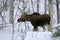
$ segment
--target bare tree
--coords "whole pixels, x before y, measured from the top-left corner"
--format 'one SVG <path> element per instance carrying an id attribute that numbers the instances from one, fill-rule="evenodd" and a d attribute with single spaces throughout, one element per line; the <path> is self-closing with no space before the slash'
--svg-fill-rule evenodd
<path id="1" fill-rule="evenodd" d="M 0 11 L 0 16 L 2 19 L 2 24 L 0 24 L 2 27 L 1 27 L 3 31 L 3 19 L 4 19 Z"/>
<path id="2" fill-rule="evenodd" d="M 37 11 L 39 14 L 39 0 L 37 0 Z"/>
<path id="3" fill-rule="evenodd" d="M 26 4 L 25 0 L 21 1 L 23 2 L 23 11 L 22 12 L 24 13 L 26 8 Z"/>
<path id="4" fill-rule="evenodd" d="M 13 23 L 13 19 L 14 11 L 13 0 L 9 0 L 9 11 L 10 23 L 14 24 Z"/>
<path id="5" fill-rule="evenodd" d="M 2 30 L 5 24 L 4 21 L 5 23 L 4 17 L 5 19 L 5 11 L 7 7 L 7 0 L 0 0 L 0 4 L 1 2 L 0 7 L 0 16 L 2 19 Z M 4 11 L 4 16 L 2 16 L 2 12 Z"/>
<path id="6" fill-rule="evenodd" d="M 4 0 L 3 1 L 3 9 L 6 10 L 7 10 L 7 0 L 4 1 Z"/>
<path id="7" fill-rule="evenodd" d="M 12 40 L 13 40 L 14 34 L 14 18 L 13 20 L 14 12 L 14 8 L 13 4 L 14 6 L 13 0 L 9 0 L 9 17 L 10 19 L 9 20 L 12 25 L 13 25 L 12 30 Z"/>
<path id="8" fill-rule="evenodd" d="M 57 12 L 57 22 L 60 23 L 60 18 L 59 7 L 59 0 L 56 0 L 56 4 Z M 59 27 L 60 27 L 59 25 L 57 29 L 58 31 L 56 35 L 56 36 L 60 36 L 60 31 Z"/>
<path id="9" fill-rule="evenodd" d="M 60 22 L 59 18 L 60 20 L 59 15 L 60 17 L 59 8 L 59 0 L 56 0 L 56 2 L 57 14 L 58 18 L 57 16 L 58 22 L 59 23 Z"/>
<path id="10" fill-rule="evenodd" d="M 33 13 L 34 11 L 33 1 L 31 0 L 31 2 Z"/>
<path id="11" fill-rule="evenodd" d="M 45 9 L 44 7 L 45 11 L 44 13 L 46 13 L 47 9 L 46 8 L 46 4 L 47 0 L 45 0 Z"/>

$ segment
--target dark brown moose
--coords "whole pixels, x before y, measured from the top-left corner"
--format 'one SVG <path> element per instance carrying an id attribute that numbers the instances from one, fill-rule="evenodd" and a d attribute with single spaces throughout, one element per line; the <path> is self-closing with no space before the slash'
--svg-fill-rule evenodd
<path id="1" fill-rule="evenodd" d="M 49 26 L 50 22 L 50 16 L 47 14 L 40 15 L 39 13 L 35 12 L 29 15 L 22 15 L 21 18 L 18 18 L 17 21 L 20 22 L 30 21 L 31 23 L 34 27 L 34 29 L 32 30 L 37 31 L 39 25 L 40 26 L 44 28 L 42 29 L 45 29 L 44 25 L 48 24 Z"/>

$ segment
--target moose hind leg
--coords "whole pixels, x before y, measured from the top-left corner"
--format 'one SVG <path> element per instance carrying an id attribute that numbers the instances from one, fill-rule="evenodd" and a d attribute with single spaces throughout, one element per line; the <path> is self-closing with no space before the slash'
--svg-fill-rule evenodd
<path id="1" fill-rule="evenodd" d="M 43 28 L 43 32 L 47 30 L 46 29 L 44 25 Z"/>

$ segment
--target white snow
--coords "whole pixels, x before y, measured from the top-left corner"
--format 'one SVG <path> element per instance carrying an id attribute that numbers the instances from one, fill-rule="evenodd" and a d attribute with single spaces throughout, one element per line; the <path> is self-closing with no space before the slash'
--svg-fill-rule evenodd
<path id="1" fill-rule="evenodd" d="M 25 40 L 52 40 L 52 39 L 51 36 L 52 38 L 52 33 L 50 32 L 36 32 L 31 31 L 27 32 L 27 34 Z"/>
<path id="2" fill-rule="evenodd" d="M 24 40 L 22 39 L 27 40 L 60 40 L 60 37 L 57 37 L 53 38 L 52 36 L 52 32 L 46 31 L 45 32 L 39 31 L 34 32 L 36 31 L 27 31 L 26 34 L 24 32 L 20 33 L 22 32 L 15 32 L 13 39 L 16 40 Z M 8 27 L 2 29 L 4 30 L 0 30 L 0 40 L 12 40 L 12 26 Z"/>
<path id="3" fill-rule="evenodd" d="M 12 40 L 12 29 L 11 31 L 12 27 L 7 28 L 5 30 L 5 28 L 2 30 L 0 30 L 0 40 Z"/>

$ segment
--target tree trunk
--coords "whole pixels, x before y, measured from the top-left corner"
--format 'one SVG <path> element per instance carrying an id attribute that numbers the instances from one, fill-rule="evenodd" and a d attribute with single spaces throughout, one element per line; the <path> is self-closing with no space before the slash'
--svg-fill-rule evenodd
<path id="1" fill-rule="evenodd" d="M 0 25 L 1 25 L 1 29 L 3 30 L 3 17 L 0 11 L 0 15 L 1 19 L 0 19 L 2 22 Z"/>
<path id="2" fill-rule="evenodd" d="M 12 23 L 12 40 L 14 40 L 14 18 L 13 20 L 14 16 L 13 18 L 14 14 L 14 8 L 13 4 L 14 6 L 13 1 L 15 0 L 9 0 L 9 20 L 11 25 Z"/>
<path id="3" fill-rule="evenodd" d="M 31 0 L 31 2 L 33 13 L 34 11 L 33 1 Z"/>
<path id="4" fill-rule="evenodd" d="M 59 7 L 59 0 L 56 0 L 56 4 L 57 12 L 57 22 L 60 23 L 60 18 Z M 60 28 L 59 30 L 60 26 L 58 26 L 57 31 L 58 29 L 57 36 L 60 36 Z"/>
<path id="5" fill-rule="evenodd" d="M 9 20 L 12 25 L 13 23 L 13 19 L 14 11 L 13 0 L 9 0 L 9 16 L 10 20 Z"/>
<path id="6" fill-rule="evenodd" d="M 22 13 L 24 14 L 26 7 L 26 5 L 25 0 L 21 1 L 23 2 L 23 9 Z"/>
<path id="7" fill-rule="evenodd" d="M 48 8 L 49 14 L 51 18 L 50 21 L 51 19 L 50 23 L 50 27 L 48 28 L 50 32 L 51 30 L 52 32 L 52 26 L 53 24 L 52 19 L 53 21 L 52 10 L 52 0 L 48 0 Z"/>
<path id="8" fill-rule="evenodd" d="M 47 0 L 45 0 L 45 8 L 43 9 L 45 9 L 44 13 L 46 13 L 47 10 L 46 5 Z"/>
<path id="9" fill-rule="evenodd" d="M 59 8 L 59 3 L 58 5 L 59 2 L 60 1 L 56 0 L 56 2 L 57 14 L 58 18 L 57 16 L 58 22 L 59 23 L 60 21 L 59 18 L 60 20 L 59 15 L 60 17 Z"/>
<path id="10" fill-rule="evenodd" d="M 39 14 L 39 0 L 37 0 L 37 11 Z"/>

